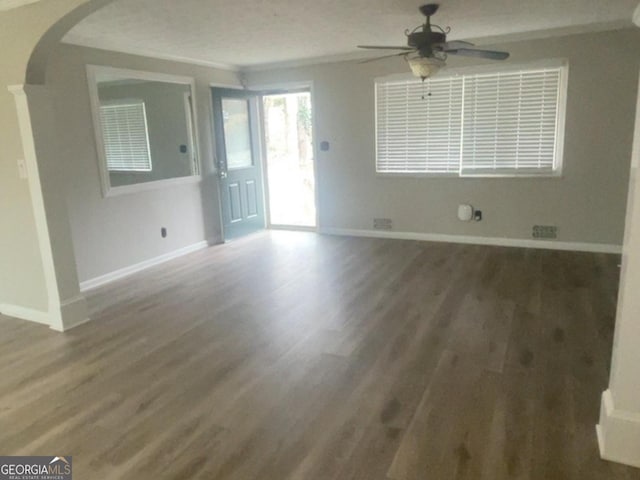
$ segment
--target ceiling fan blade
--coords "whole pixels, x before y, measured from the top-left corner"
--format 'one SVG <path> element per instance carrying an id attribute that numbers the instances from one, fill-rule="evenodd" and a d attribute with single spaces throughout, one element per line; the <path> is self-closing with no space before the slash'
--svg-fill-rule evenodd
<path id="1" fill-rule="evenodd" d="M 486 50 L 473 49 L 465 48 L 458 48 L 460 49 L 447 50 L 445 51 L 447 54 L 483 58 L 495 60 L 504 60 L 509 57 L 509 53 L 505 52 Z"/>
<path id="2" fill-rule="evenodd" d="M 442 47 L 444 51 L 465 48 L 474 46 L 474 44 L 469 42 L 463 41 L 457 40 L 459 41 L 455 41 L 445 42 L 442 46 Z"/>
<path id="3" fill-rule="evenodd" d="M 386 55 L 378 57 L 363 60 L 358 62 L 359 64 L 363 64 L 372 62 L 388 58 L 399 56 L 405 56 L 409 54 L 411 52 L 402 52 L 400 53 L 395 53 L 390 55 Z"/>
<path id="4" fill-rule="evenodd" d="M 390 50 L 403 50 L 407 51 L 414 50 L 414 48 L 406 46 L 379 46 L 363 45 L 359 45 L 356 47 L 363 49 L 369 49 Z"/>

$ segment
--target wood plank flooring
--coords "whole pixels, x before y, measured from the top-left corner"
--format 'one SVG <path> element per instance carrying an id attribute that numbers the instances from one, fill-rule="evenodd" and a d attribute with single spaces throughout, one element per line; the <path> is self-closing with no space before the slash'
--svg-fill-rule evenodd
<path id="1" fill-rule="evenodd" d="M 618 256 L 523 249 L 319 236 L 305 233 L 275 232 L 258 235 L 189 255 L 94 291 L 89 296 L 93 322 L 61 335 L 33 324 L 0 316 L 0 455 L 73 455 L 75 478 L 97 480 L 123 479 L 414 480 L 487 479 L 569 480 L 640 479 L 640 471 L 599 460 L 594 427 L 598 419 L 600 395 L 607 385 L 618 279 Z"/>

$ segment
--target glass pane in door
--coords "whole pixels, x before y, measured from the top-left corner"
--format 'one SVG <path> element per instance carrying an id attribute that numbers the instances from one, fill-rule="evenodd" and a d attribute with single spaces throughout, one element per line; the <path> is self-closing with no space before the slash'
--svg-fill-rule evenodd
<path id="1" fill-rule="evenodd" d="M 253 165 L 251 145 L 251 135 L 249 115 L 249 105 L 247 100 L 243 99 L 227 98 L 222 98 L 223 121 L 224 135 L 226 151 L 227 167 L 230 170 L 250 167 Z"/>

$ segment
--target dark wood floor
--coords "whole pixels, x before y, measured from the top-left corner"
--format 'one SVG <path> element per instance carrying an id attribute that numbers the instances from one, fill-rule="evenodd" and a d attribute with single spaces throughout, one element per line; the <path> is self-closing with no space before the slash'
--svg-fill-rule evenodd
<path id="1" fill-rule="evenodd" d="M 507 479 L 640 479 L 640 471 L 599 460 L 595 435 L 600 396 L 607 384 L 618 274 L 618 257 L 607 255 L 383 240 L 324 237 L 302 233 L 273 232 L 195 253 L 91 293 L 92 322 L 63 335 L 35 325 L 0 316 L 0 455 L 72 455 L 77 480 L 140 479 L 341 479 L 393 480 Z"/>

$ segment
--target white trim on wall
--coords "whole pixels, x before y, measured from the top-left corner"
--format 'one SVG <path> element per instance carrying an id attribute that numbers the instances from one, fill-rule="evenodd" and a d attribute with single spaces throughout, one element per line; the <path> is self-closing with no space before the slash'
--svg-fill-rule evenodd
<path id="1" fill-rule="evenodd" d="M 88 291 L 147 269 L 193 252 L 207 248 L 216 243 L 213 241 L 207 241 L 205 240 L 164 254 L 111 272 L 107 274 L 84 281 L 80 282 L 80 288 L 81 292 Z"/>
<path id="2" fill-rule="evenodd" d="M 198 120 L 195 105 L 197 104 L 195 82 L 193 77 L 112 67 L 99 65 L 87 64 L 86 69 L 96 149 L 103 197 L 107 198 L 115 195 L 135 193 L 152 189 L 162 188 L 189 183 L 201 182 L 202 177 L 202 162 L 199 145 Z M 194 144 L 193 152 L 196 156 L 196 161 L 192 163 L 193 172 L 191 176 L 164 179 L 115 187 L 111 185 L 101 124 L 100 107 L 97 78 L 99 74 L 107 78 L 119 79 L 123 78 L 170 83 L 189 86 L 193 107 L 191 113 L 191 124 Z"/>
<path id="3" fill-rule="evenodd" d="M 65 319 L 64 325 L 61 327 L 51 326 L 52 329 L 59 332 L 64 332 L 76 327 L 82 325 L 91 321 L 91 318 L 87 314 L 87 309 L 86 298 L 80 293 L 74 297 L 61 302 L 61 314 L 63 319 Z"/>
<path id="4" fill-rule="evenodd" d="M 201 183 L 202 177 L 199 175 L 197 176 L 179 177 L 128 185 L 124 185 L 112 188 L 108 192 L 104 197 L 111 197 L 143 192 L 153 190 L 185 185 Z"/>
<path id="5" fill-rule="evenodd" d="M 414 232 L 385 231 L 358 229 L 326 228 L 320 228 L 320 233 L 330 235 L 408 240 L 454 243 L 525 248 L 529 248 L 587 252 L 600 253 L 621 254 L 622 246 L 607 244 L 558 241 L 491 237 L 422 233 Z"/>
<path id="6" fill-rule="evenodd" d="M 218 69 L 228 71 L 237 72 L 241 69 L 236 65 L 220 62 L 210 61 L 177 55 L 163 53 L 148 49 L 122 45 L 112 42 L 98 40 L 86 38 L 72 33 L 67 33 L 61 42 L 70 45 L 96 49 L 151 58 L 168 61 L 184 63 Z"/>
<path id="7" fill-rule="evenodd" d="M 610 389 L 602 393 L 600 421 L 596 428 L 598 443 L 601 457 L 606 460 L 640 468 L 640 414 L 633 412 L 627 412 L 616 409 L 613 395 Z"/>
<path id="8" fill-rule="evenodd" d="M 362 60 L 369 60 L 376 57 L 375 55 L 365 51 L 358 51 L 356 52 L 327 55 L 323 56 L 274 62 L 243 66 L 239 67 L 241 72 L 250 73 L 286 69 L 290 69 L 308 66 L 312 66 L 333 63 L 348 62 Z"/>
<path id="9" fill-rule="evenodd" d="M 34 96 L 37 98 L 47 93 L 46 87 L 31 85 L 12 85 L 7 88 L 14 95 L 27 173 L 27 177 L 35 222 L 41 259 L 42 263 L 48 300 L 48 311 L 42 316 L 40 311 L 14 306 L 8 307 L 13 316 L 27 320 L 45 323 L 53 330 L 63 332 L 83 323 L 89 321 L 85 296 L 78 295 L 71 299 L 61 299 L 48 222 L 40 178 L 40 174 L 32 126 L 31 113 L 28 97 Z"/>
<path id="10" fill-rule="evenodd" d="M 31 117 L 27 95 L 27 89 L 39 90 L 43 87 L 19 85 L 12 85 L 7 88 L 14 96 L 17 112 L 24 155 L 30 194 L 37 234 L 39 250 L 42 260 L 48 303 L 48 310 L 45 322 L 39 321 L 39 323 L 47 323 L 51 328 L 58 329 L 64 328 L 60 310 L 61 306 L 49 231 L 46 215 L 38 164 L 31 122 Z M 13 311 L 13 315 L 26 320 L 43 319 L 38 311 L 20 307 L 15 307 L 9 311 Z"/>
<path id="11" fill-rule="evenodd" d="M 0 314 L 5 316 L 33 322 L 49 326 L 51 322 L 48 312 L 41 311 L 20 306 L 7 304 L 0 304 Z"/>
<path id="12" fill-rule="evenodd" d="M 264 97 L 272 94 L 285 94 L 297 91 L 309 92 L 310 96 L 312 119 L 312 140 L 314 181 L 315 225 L 310 227 L 304 226 L 304 227 L 289 225 L 273 225 L 271 221 L 269 182 L 268 179 L 269 175 L 266 142 L 266 134 L 260 134 L 261 160 L 263 165 L 264 199 L 265 210 L 267 225 L 267 229 L 282 229 L 318 232 L 320 220 L 319 175 L 319 168 L 318 164 L 319 154 L 319 143 L 317 135 L 317 121 L 316 106 L 314 88 L 314 81 L 308 80 L 306 81 L 271 83 L 254 85 L 248 86 L 249 90 L 256 92 L 258 95 L 258 103 L 259 121 L 261 129 L 264 129 L 265 121 L 265 116 L 263 100 Z"/>

